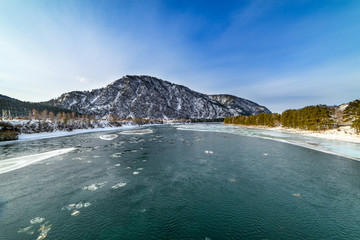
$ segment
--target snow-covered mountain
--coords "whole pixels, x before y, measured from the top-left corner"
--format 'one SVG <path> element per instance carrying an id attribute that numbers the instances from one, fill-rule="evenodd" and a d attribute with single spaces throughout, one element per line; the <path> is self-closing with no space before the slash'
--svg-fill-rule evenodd
<path id="1" fill-rule="evenodd" d="M 227 116 L 242 115 L 249 115 L 263 113 L 271 113 L 268 109 L 248 100 L 229 95 L 208 95 L 193 91 L 186 87 L 161 80 L 157 78 L 148 76 L 131 76 L 127 75 L 103 88 L 97 89 L 90 91 L 77 91 L 66 93 L 55 99 L 51 100 L 46 103 L 51 105 L 65 108 L 85 114 L 93 114 L 99 118 L 105 118 L 111 114 L 115 115 L 121 118 L 125 118 L 129 117 L 136 118 L 169 119 L 181 119 L 190 118 L 205 119 L 222 118 Z"/>

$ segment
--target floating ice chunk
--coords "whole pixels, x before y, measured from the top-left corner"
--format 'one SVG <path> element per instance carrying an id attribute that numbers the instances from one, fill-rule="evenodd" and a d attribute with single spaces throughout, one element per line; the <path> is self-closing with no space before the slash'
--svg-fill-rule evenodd
<path id="1" fill-rule="evenodd" d="M 69 205 L 62 208 L 62 210 L 71 210 L 75 208 L 76 206 L 76 204 L 69 204 Z"/>
<path id="2" fill-rule="evenodd" d="M 205 153 L 208 154 L 213 154 L 213 151 L 206 150 Z"/>
<path id="3" fill-rule="evenodd" d="M 49 225 L 44 224 L 42 225 L 41 226 L 38 231 L 40 232 L 40 233 L 37 239 L 35 240 L 41 240 L 45 238 L 46 238 L 47 235 L 51 229 L 52 225 L 51 224 Z"/>
<path id="4" fill-rule="evenodd" d="M 140 173 L 136 171 L 132 173 L 134 174 L 132 175 L 138 175 Z"/>
<path id="5" fill-rule="evenodd" d="M 114 189 L 115 189 L 126 186 L 127 183 L 126 183 L 120 182 L 122 183 L 118 183 L 111 187 Z"/>
<path id="6" fill-rule="evenodd" d="M 131 152 L 137 152 L 139 150 L 131 150 Z"/>
<path id="7" fill-rule="evenodd" d="M 100 156 L 96 155 L 94 155 L 93 158 L 100 158 Z"/>
<path id="8" fill-rule="evenodd" d="M 131 169 L 131 167 L 127 167 L 124 169 Z"/>
<path id="9" fill-rule="evenodd" d="M 46 218 L 37 217 L 32 219 L 31 218 L 30 223 L 33 224 L 40 223 L 44 221 L 45 219 Z"/>
<path id="10" fill-rule="evenodd" d="M 265 153 L 262 155 L 267 156 L 268 156 L 268 153 Z"/>
<path id="11" fill-rule="evenodd" d="M 104 187 L 107 182 L 100 182 L 102 183 L 98 183 L 92 184 L 88 186 L 81 188 L 84 190 L 95 191 L 100 188 Z"/>
<path id="12" fill-rule="evenodd" d="M 34 232 L 31 230 L 33 225 L 31 225 L 29 226 L 24 228 L 20 228 L 18 231 L 18 233 L 26 233 L 32 235 Z"/>
<path id="13" fill-rule="evenodd" d="M 293 193 L 292 195 L 295 197 L 301 197 L 301 194 L 299 193 Z"/>
<path id="14" fill-rule="evenodd" d="M 229 179 L 229 181 L 234 183 L 235 182 L 237 181 L 234 179 Z"/>
<path id="15" fill-rule="evenodd" d="M 80 211 L 76 210 L 74 210 L 71 214 L 71 216 L 78 216 L 80 213 Z"/>
<path id="16" fill-rule="evenodd" d="M 119 134 L 132 135 L 130 134 L 141 135 L 147 134 L 155 132 L 154 131 L 150 129 L 141 129 L 137 130 L 130 130 L 119 132 Z"/>
<path id="17" fill-rule="evenodd" d="M 80 203 L 76 204 L 76 209 L 79 209 L 83 207 L 83 205 L 81 201 Z"/>
<path id="18" fill-rule="evenodd" d="M 108 135 L 104 135 L 100 136 L 100 139 L 105 140 L 112 140 L 118 137 L 118 135 L 116 134 L 106 134 Z"/>
<path id="19" fill-rule="evenodd" d="M 141 161 L 146 162 L 148 161 L 145 159 Z"/>
<path id="20" fill-rule="evenodd" d="M 112 158 L 117 158 L 122 157 L 120 156 L 124 153 L 119 152 L 121 153 L 116 153 L 111 155 Z"/>
<path id="21" fill-rule="evenodd" d="M 122 164 L 115 164 L 116 167 L 118 167 Z"/>
<path id="22" fill-rule="evenodd" d="M 83 206 L 86 208 L 92 205 L 91 204 L 90 202 L 86 202 L 86 204 L 85 202 Z"/>

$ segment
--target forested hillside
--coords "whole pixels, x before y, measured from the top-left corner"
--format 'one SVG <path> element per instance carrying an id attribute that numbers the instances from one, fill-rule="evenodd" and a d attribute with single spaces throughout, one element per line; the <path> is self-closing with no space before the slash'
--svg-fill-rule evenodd
<path id="1" fill-rule="evenodd" d="M 0 114 L 2 114 L 4 110 L 5 111 L 8 118 L 14 118 L 18 117 L 23 118 L 28 118 L 29 114 L 33 116 L 33 109 L 35 109 L 37 113 L 41 113 L 46 110 L 48 113 L 52 112 L 55 116 L 59 113 L 69 113 L 73 112 L 67 109 L 66 109 L 48 105 L 40 103 L 35 103 L 22 101 L 2 95 L 0 93 Z M 0 115 L 1 119 L 2 115 Z"/>
<path id="2" fill-rule="evenodd" d="M 360 100 L 356 100 L 345 105 L 339 106 L 328 106 L 324 105 L 308 106 L 297 110 L 293 109 L 286 110 L 281 114 L 275 114 L 277 113 L 269 114 L 264 113 L 254 116 L 245 116 L 229 117 L 225 118 L 224 123 L 229 124 L 233 124 L 249 126 L 256 126 L 275 127 L 280 126 L 286 128 L 291 128 L 315 131 L 321 131 L 329 129 L 333 129 L 343 125 L 351 125 L 359 134 L 360 130 Z"/>

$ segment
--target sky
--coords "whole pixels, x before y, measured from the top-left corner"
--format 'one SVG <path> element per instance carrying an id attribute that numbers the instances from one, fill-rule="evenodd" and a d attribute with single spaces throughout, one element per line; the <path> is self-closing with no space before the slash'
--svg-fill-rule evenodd
<path id="1" fill-rule="evenodd" d="M 0 0 L 0 94 L 26 101 L 45 101 L 57 97 L 66 92 L 104 87 L 125 75 L 148 75 L 186 86 L 193 90 L 208 94 L 230 94 L 248 99 L 279 113 L 287 109 L 295 109 L 317 104 L 338 105 L 360 98 L 360 0 L 348 0 L 251 0 L 227 1 L 167 0 L 163 1 L 151 0 L 136 1 L 113 0 Z"/>

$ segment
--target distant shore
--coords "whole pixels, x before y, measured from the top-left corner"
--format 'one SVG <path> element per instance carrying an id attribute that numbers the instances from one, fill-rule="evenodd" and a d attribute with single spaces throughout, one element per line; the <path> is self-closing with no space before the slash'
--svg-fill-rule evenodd
<path id="1" fill-rule="evenodd" d="M 356 134 L 355 130 L 353 129 L 349 126 L 340 127 L 335 129 L 326 130 L 322 131 L 310 131 L 297 129 L 278 127 L 253 126 L 249 126 L 232 124 L 227 124 L 230 125 L 251 128 L 265 129 L 269 130 L 289 133 L 312 137 L 316 137 L 325 139 L 330 140 L 343 141 L 355 143 L 360 143 L 360 135 Z"/>

